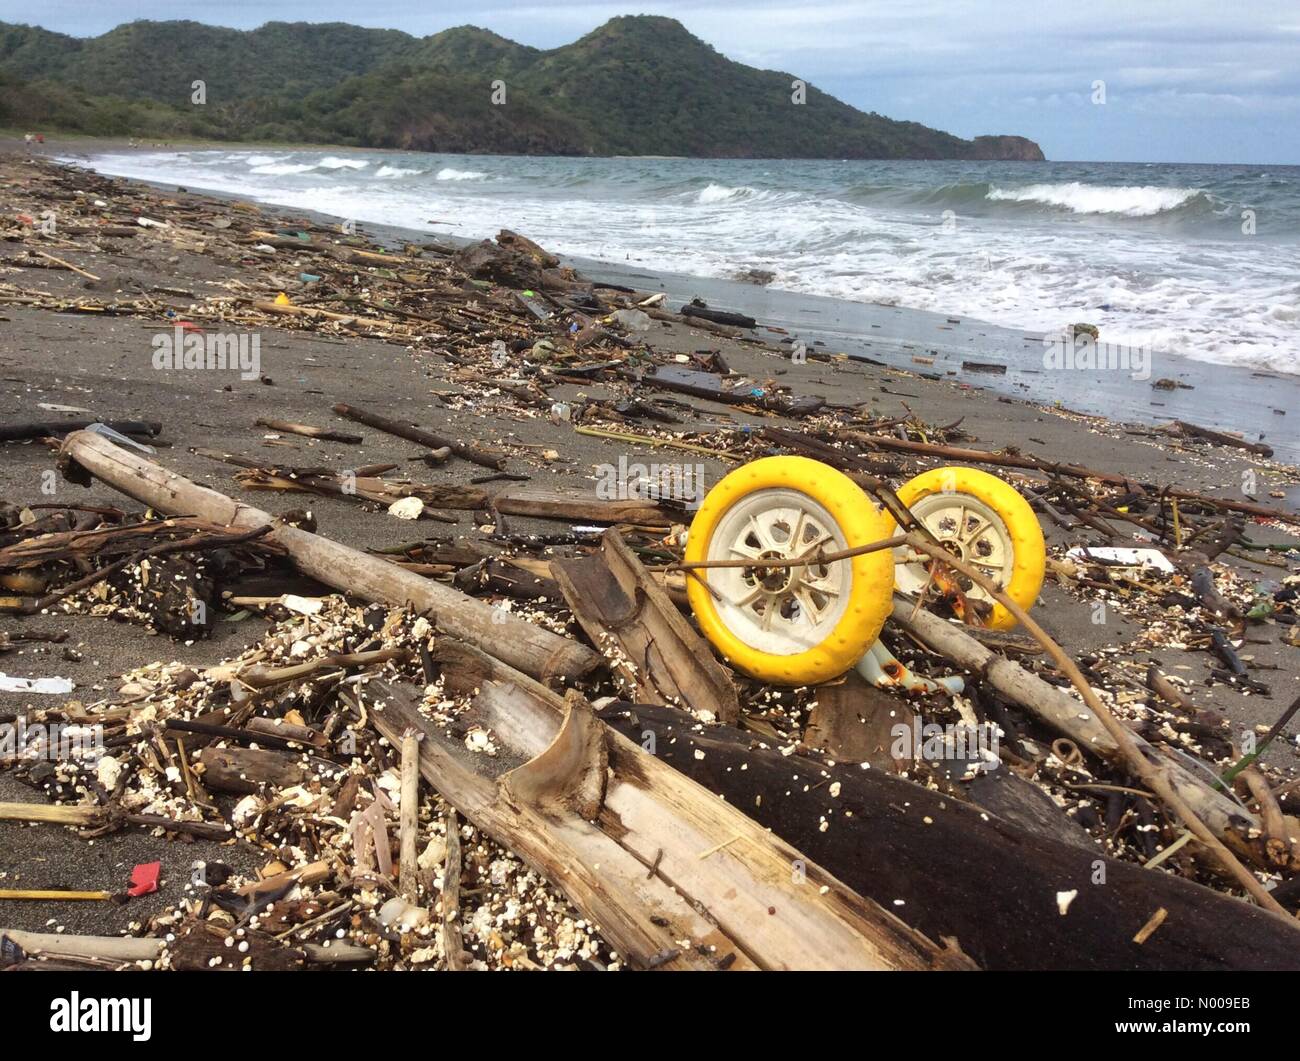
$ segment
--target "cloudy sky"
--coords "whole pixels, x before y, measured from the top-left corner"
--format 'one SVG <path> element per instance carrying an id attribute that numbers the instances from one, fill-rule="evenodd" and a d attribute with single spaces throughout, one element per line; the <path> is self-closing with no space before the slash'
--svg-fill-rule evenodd
<path id="1" fill-rule="evenodd" d="M 1290 0 L 1093 0 L 1079 5 L 1040 0 L 614 0 L 482 0 L 472 5 L 414 0 L 252 0 L 180 3 L 175 0 L 0 0 L 0 21 L 30 22 L 75 35 L 95 35 L 132 18 L 185 18 L 248 29 L 269 20 L 344 21 L 424 35 L 469 21 L 535 47 L 552 47 L 571 41 L 616 14 L 642 13 L 672 15 L 731 59 L 794 73 L 860 108 L 919 121 L 966 136 L 1004 132 L 1031 136 L 1055 160 L 1183 161 L 1300 164 L 1300 5 Z M 1096 82 L 1104 82 L 1105 104 L 1093 103 Z"/>

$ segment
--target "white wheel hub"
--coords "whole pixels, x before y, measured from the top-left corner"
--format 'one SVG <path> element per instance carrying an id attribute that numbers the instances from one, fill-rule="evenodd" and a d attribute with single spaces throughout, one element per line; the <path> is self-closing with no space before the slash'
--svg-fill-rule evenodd
<path id="1" fill-rule="evenodd" d="M 817 555 L 847 549 L 847 541 L 837 522 L 824 507 L 805 494 L 790 489 L 774 488 L 754 492 L 740 499 L 724 514 L 708 544 L 707 560 L 808 560 L 808 564 L 779 568 L 734 567 L 709 569 L 703 573 L 714 593 L 717 614 L 733 635 L 756 650 L 777 655 L 793 655 L 809 650 L 826 639 L 841 619 L 847 607 L 852 580 L 852 562 L 816 563 Z"/>
<path id="2" fill-rule="evenodd" d="M 935 537 L 941 546 L 985 575 L 1000 588 L 1005 588 L 1011 578 L 1014 561 L 1014 547 L 1011 536 L 1004 522 L 990 506 L 967 493 L 940 493 L 926 495 L 910 506 L 911 511 Z M 895 550 L 895 583 L 900 593 L 919 594 L 929 580 L 928 558 L 905 545 Z M 994 603 L 985 590 L 960 573 L 949 569 L 949 577 L 954 578 L 967 597 Z"/>

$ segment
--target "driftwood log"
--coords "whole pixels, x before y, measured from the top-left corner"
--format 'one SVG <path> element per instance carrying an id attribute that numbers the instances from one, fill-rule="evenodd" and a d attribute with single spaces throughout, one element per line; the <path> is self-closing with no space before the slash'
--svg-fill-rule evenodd
<path id="1" fill-rule="evenodd" d="M 445 819 L 446 850 L 441 901 L 441 938 L 446 968 L 450 971 L 462 971 L 466 965 L 460 919 L 460 882 L 462 858 L 459 818 L 455 808 L 448 808 Z"/>
<path id="2" fill-rule="evenodd" d="M 204 768 L 203 777 L 204 787 L 217 791 L 245 794 L 260 792 L 266 784 L 278 790 L 303 783 L 311 777 L 311 771 L 299 755 L 283 751 L 269 749 L 208 747 L 201 750 L 199 761 Z"/>
<path id="3" fill-rule="evenodd" d="M 680 312 L 683 316 L 701 319 L 717 324 L 735 328 L 754 329 L 757 324 L 755 319 L 747 315 L 734 312 L 713 309 L 703 304 L 692 302 L 684 304 Z"/>
<path id="4" fill-rule="evenodd" d="M 12 941 L 30 956 L 67 956 L 125 962 L 152 961 L 161 956 L 166 945 L 162 939 L 102 936 L 85 936 L 32 932 L 14 929 L 0 928 L 0 935 Z"/>
<path id="5" fill-rule="evenodd" d="M 715 334 L 738 340 L 746 337 L 746 332 L 741 329 L 717 324 L 700 317 L 688 317 L 682 314 L 652 306 L 642 306 L 643 310 L 654 320 L 680 324 L 699 329 Z"/>
<path id="6" fill-rule="evenodd" d="M 803 738 L 805 746 L 840 762 L 862 763 L 894 773 L 910 769 L 913 763 L 912 747 L 901 748 L 903 755 L 896 757 L 893 730 L 898 724 L 911 729 L 918 717 L 911 703 L 866 681 L 853 669 L 835 681 L 817 687 L 815 704 L 811 708 Z"/>
<path id="7" fill-rule="evenodd" d="M 1102 852 L 1032 834 L 980 808 L 874 768 L 865 770 L 762 747 L 751 734 L 725 726 L 701 727 L 683 713 L 657 705 L 613 705 L 599 716 L 626 737 L 644 743 L 653 732 L 658 759 L 687 775 L 813 859 L 860 894 L 894 910 L 930 939 L 955 938 L 963 951 L 985 969 L 1190 970 L 1300 969 L 1300 932 L 1294 922 L 1173 875 L 1105 857 Z M 1161 907 L 1169 911 L 1164 923 L 1140 945 L 1133 939 Z"/>
<path id="8" fill-rule="evenodd" d="M 504 453 L 466 444 L 426 430 L 342 403 L 338 403 L 332 409 L 338 415 L 395 436 L 423 445 L 432 450 L 448 448 L 458 456 L 477 464 L 497 470 L 505 466 L 507 458 Z"/>
<path id="9" fill-rule="evenodd" d="M 0 937 L 9 939 L 31 957 L 57 958 L 61 956 L 119 962 L 157 961 L 166 951 L 169 945 L 163 939 L 42 933 L 0 927 Z M 352 964 L 372 961 L 376 955 L 370 949 L 345 942 L 335 941 L 330 944 L 305 944 L 299 949 L 307 961 L 320 964 Z M 231 951 L 220 941 L 221 955 L 228 955 Z"/>
<path id="10" fill-rule="evenodd" d="M 409 730 L 402 734 L 401 746 L 400 775 L 401 779 L 399 813 L 400 828 L 399 839 L 399 885 L 403 896 L 413 904 L 419 901 L 418 872 L 419 786 L 418 735 Z"/>
<path id="11" fill-rule="evenodd" d="M 392 606 L 409 606 L 426 613 L 440 630 L 488 650 L 534 677 L 577 677 L 593 668 L 600 659 L 589 649 L 448 587 L 321 536 L 278 522 L 268 513 L 197 484 L 95 434 L 77 431 L 66 439 L 62 452 L 66 472 L 76 475 L 74 465 L 120 491 L 163 512 L 194 514 L 216 523 L 243 529 L 274 525 L 265 539 L 281 546 L 301 572 L 337 589 Z"/>
<path id="12" fill-rule="evenodd" d="M 155 437 L 162 431 L 162 424 L 156 421 L 118 420 L 101 421 L 81 419 L 79 420 L 47 421 L 0 425 L 0 441 L 17 441 L 48 437 L 61 437 L 71 432 L 85 429 L 95 423 L 101 423 L 120 434 L 141 437 Z"/>
<path id="13" fill-rule="evenodd" d="M 1206 428 L 1180 420 L 1174 420 L 1173 425 L 1177 432 L 1185 436 L 1200 439 L 1224 446 L 1241 449 L 1266 458 L 1272 457 L 1274 452 L 1273 448 L 1263 443 L 1254 443 L 1235 435 Z"/>
<path id="14" fill-rule="evenodd" d="M 230 529 L 224 525 L 188 518 L 182 518 L 103 526 L 89 530 L 54 531 L 32 535 L 0 548 L 0 570 L 31 568 L 62 561 L 70 562 L 83 569 L 88 568 L 91 559 L 110 560 L 146 549 L 159 540 L 198 540 L 201 535 L 229 537 Z"/>
<path id="15" fill-rule="evenodd" d="M 17 821 L 33 823 L 46 823 L 73 826 L 87 826 L 103 824 L 109 815 L 105 808 L 88 805 L 56 805 L 3 802 L 0 806 L 0 821 Z"/>

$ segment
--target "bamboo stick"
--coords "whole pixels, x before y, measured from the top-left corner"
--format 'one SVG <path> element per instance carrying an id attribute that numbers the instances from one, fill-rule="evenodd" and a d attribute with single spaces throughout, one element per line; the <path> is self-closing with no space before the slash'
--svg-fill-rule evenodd
<path id="1" fill-rule="evenodd" d="M 419 736 L 414 729 L 408 728 L 403 732 L 401 744 L 400 833 L 399 884 L 403 896 L 412 903 L 418 902 L 418 862 L 417 847 L 419 804 L 419 757 L 418 752 Z"/>
<path id="2" fill-rule="evenodd" d="M 101 824 L 106 815 L 104 808 L 92 806 L 57 806 L 38 804 L 3 802 L 0 806 L 0 820 L 46 823 L 74 826 L 87 826 Z"/>
<path id="3" fill-rule="evenodd" d="M 80 891 L 49 889 L 0 889 L 0 900 L 71 901 L 104 901 L 113 899 L 113 893 L 105 891 Z"/>
<path id="4" fill-rule="evenodd" d="M 93 281 L 100 281 L 101 278 L 62 259 L 37 249 L 34 253 L 61 267 L 86 278 Z"/>

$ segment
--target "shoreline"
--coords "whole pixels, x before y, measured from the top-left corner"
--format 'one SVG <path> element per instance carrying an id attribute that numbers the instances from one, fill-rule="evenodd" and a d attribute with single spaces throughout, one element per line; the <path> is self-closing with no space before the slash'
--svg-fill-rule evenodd
<path id="1" fill-rule="evenodd" d="M 1146 364 L 1131 362 L 1128 348 L 1109 346 L 1101 335 L 1096 350 L 1096 361 L 1110 360 L 1120 368 L 1054 368 L 1046 366 L 1048 338 L 1042 333 L 924 309 L 810 294 L 723 278 L 645 269 L 630 263 L 561 255 L 563 260 L 593 278 L 667 293 L 673 306 L 701 296 L 709 305 L 750 315 L 759 322 L 758 334 L 779 341 L 784 335 L 797 336 L 810 347 L 919 374 L 936 374 L 962 384 L 1075 412 L 1152 426 L 1182 420 L 1272 446 L 1278 459 L 1300 464 L 1300 431 L 1288 431 L 1287 410 L 1300 409 L 1300 375 L 1145 351 Z M 389 247 L 432 239 L 455 247 L 477 240 L 437 230 L 389 225 L 355 217 Z M 338 223 L 339 217 L 270 198 L 255 197 L 186 184 L 186 191 L 229 202 L 241 198 L 297 213 L 324 223 Z M 90 164 L 92 154 L 156 149 L 108 138 L 69 163 L 98 173 Z M 119 176 L 115 178 L 169 192 L 180 186 L 166 182 Z M 213 149 L 252 150 L 253 144 L 213 144 Z M 964 370 L 964 361 L 980 362 L 983 368 Z M 320 145 L 293 145 L 300 150 L 329 149 Z M 502 216 L 501 227 L 512 228 L 512 218 Z M 357 149 L 375 153 L 394 153 L 392 149 Z M 1156 381 L 1167 381 L 1167 389 L 1155 387 Z"/>

